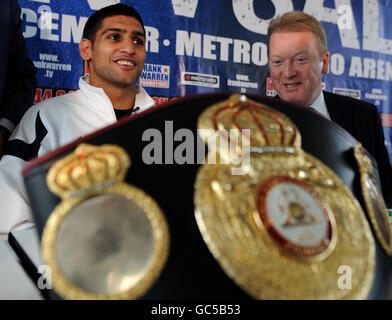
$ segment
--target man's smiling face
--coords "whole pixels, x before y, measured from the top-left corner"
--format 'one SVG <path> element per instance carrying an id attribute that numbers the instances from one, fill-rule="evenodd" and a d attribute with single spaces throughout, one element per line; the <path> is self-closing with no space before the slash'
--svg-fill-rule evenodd
<path id="1" fill-rule="evenodd" d="M 88 55 L 83 58 L 89 61 L 90 77 L 90 84 L 94 86 L 104 88 L 117 87 L 132 88 L 139 78 L 143 70 L 146 55 L 145 42 L 145 37 L 142 25 L 140 24 L 138 20 L 132 17 L 120 15 L 105 18 L 102 22 L 100 27 L 96 33 L 94 40 L 90 42 L 85 52 Z"/>
<path id="2" fill-rule="evenodd" d="M 319 45 L 315 35 L 310 31 L 286 32 L 282 32 L 273 33 L 270 39 L 269 46 L 269 63 L 271 78 L 275 89 L 282 100 L 290 102 L 306 107 L 311 105 L 317 98 L 321 91 L 321 85 L 322 75 L 328 72 L 329 52 L 321 54 Z"/>

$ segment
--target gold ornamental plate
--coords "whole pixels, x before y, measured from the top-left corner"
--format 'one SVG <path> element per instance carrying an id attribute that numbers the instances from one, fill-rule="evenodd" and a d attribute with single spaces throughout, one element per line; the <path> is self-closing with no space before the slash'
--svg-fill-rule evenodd
<path id="1" fill-rule="evenodd" d="M 202 235 L 209 249 L 224 270 L 243 290 L 256 299 L 362 299 L 367 297 L 374 277 L 375 249 L 369 225 L 359 203 L 335 173 L 319 160 L 302 150 L 300 132 L 289 118 L 266 105 L 255 102 L 243 96 L 234 95 L 229 99 L 210 107 L 199 117 L 198 126 L 200 134 L 208 144 L 210 153 L 214 153 L 215 163 L 209 163 L 210 154 L 198 173 L 195 184 L 195 216 Z M 213 140 L 211 128 L 217 135 Z M 229 143 L 222 143 L 223 139 L 229 139 Z M 238 158 L 243 161 L 229 162 Z"/>
<path id="2" fill-rule="evenodd" d="M 377 185 L 375 177 L 373 173 L 373 167 L 371 161 L 360 143 L 354 147 L 354 155 L 357 161 L 359 168 L 361 179 L 361 187 L 368 216 L 377 239 L 385 252 L 390 256 L 392 255 L 392 231 L 389 219 L 389 216 L 382 194 Z"/>
<path id="3" fill-rule="evenodd" d="M 58 161 L 51 168 L 47 176 L 47 183 L 50 190 L 62 198 L 61 202 L 52 213 L 45 226 L 42 238 L 42 253 L 44 262 L 51 268 L 53 289 L 65 299 L 135 299 L 141 297 L 153 284 L 159 275 L 166 261 L 169 248 L 169 233 L 167 223 L 161 210 L 155 201 L 143 191 L 124 182 L 125 175 L 130 164 L 130 160 L 125 150 L 118 146 L 113 145 L 93 146 L 81 143 L 73 153 Z"/>

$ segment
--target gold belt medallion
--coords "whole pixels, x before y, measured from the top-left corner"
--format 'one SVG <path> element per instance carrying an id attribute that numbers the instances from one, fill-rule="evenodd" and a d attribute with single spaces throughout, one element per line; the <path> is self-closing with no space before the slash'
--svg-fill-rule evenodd
<path id="1" fill-rule="evenodd" d="M 209 153 L 197 176 L 195 184 L 195 216 L 202 235 L 208 247 L 223 269 L 240 287 L 256 299 L 362 299 L 367 297 L 374 277 L 375 249 L 369 225 L 359 203 L 336 174 L 319 160 L 302 150 L 300 132 L 289 118 L 266 105 L 258 103 L 239 95 L 233 95 L 230 99 L 209 107 L 198 119 L 198 130 L 209 147 Z"/>
<path id="2" fill-rule="evenodd" d="M 167 223 L 161 210 L 155 201 L 141 190 L 124 182 L 125 175 L 130 165 L 130 160 L 125 150 L 118 146 L 112 145 L 92 146 L 81 143 L 73 153 L 56 162 L 51 168 L 47 176 L 47 183 L 50 190 L 63 199 L 52 213 L 45 226 L 42 238 L 42 253 L 44 262 L 51 267 L 53 289 L 66 299 L 134 299 L 142 296 L 152 285 L 160 274 L 167 258 L 169 247 L 169 233 Z"/>
<path id="3" fill-rule="evenodd" d="M 373 167 L 371 161 L 363 148 L 361 144 L 357 144 L 354 149 L 354 154 L 358 164 L 361 177 L 361 186 L 362 192 L 365 202 L 366 209 L 376 237 L 384 251 L 390 256 L 392 255 L 392 231 L 386 206 L 381 193 L 377 185 L 375 177 L 373 173 Z"/>

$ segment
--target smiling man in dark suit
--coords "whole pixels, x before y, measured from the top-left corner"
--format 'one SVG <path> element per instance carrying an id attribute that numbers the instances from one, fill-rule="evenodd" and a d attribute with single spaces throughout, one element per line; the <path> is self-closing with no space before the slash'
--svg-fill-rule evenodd
<path id="1" fill-rule="evenodd" d="M 267 39 L 271 79 L 280 99 L 305 107 L 310 107 L 316 110 L 328 119 L 333 121 L 341 126 L 357 139 L 377 161 L 383 194 L 388 207 L 392 207 L 392 168 L 384 142 L 384 136 L 380 116 L 376 107 L 369 103 L 355 99 L 322 91 L 322 75 L 327 73 L 330 55 L 328 51 L 326 35 L 321 23 L 311 16 L 302 12 L 288 12 L 270 22 Z"/>

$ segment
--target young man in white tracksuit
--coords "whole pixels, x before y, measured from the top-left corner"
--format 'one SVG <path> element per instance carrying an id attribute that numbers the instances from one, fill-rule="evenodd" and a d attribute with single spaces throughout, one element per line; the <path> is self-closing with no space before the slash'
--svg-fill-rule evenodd
<path id="1" fill-rule="evenodd" d="M 90 72 L 89 77 L 82 77 L 79 81 L 79 90 L 69 94 L 49 99 L 30 108 L 25 114 L 20 123 L 11 135 L 5 153 L 0 162 L 0 234 L 6 234 L 14 229 L 20 229 L 31 225 L 32 220 L 29 205 L 22 178 L 21 171 L 26 162 L 33 158 L 44 154 L 98 129 L 116 122 L 119 116 L 144 111 L 155 103 L 145 90 L 136 84 L 143 70 L 146 55 L 145 42 L 145 31 L 142 19 L 138 13 L 131 7 L 121 4 L 106 7 L 94 13 L 86 23 L 82 39 L 79 45 L 81 57 L 88 63 Z"/>

